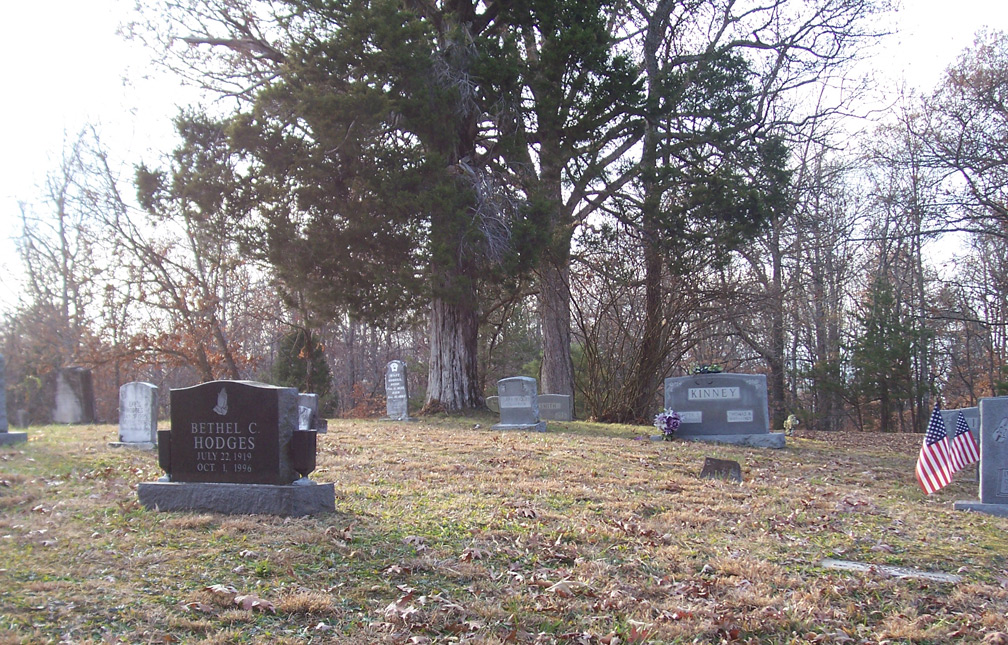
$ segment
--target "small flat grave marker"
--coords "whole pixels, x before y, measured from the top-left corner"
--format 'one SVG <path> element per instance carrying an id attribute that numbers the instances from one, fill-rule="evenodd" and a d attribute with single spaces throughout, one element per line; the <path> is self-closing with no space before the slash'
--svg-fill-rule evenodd
<path id="1" fill-rule="evenodd" d="M 912 578 L 929 580 L 939 582 L 957 583 L 962 580 L 961 576 L 939 572 L 931 572 L 901 566 L 868 564 L 851 561 L 828 559 L 822 559 L 818 565 L 824 568 L 845 571 L 862 572 L 876 572 L 898 578 Z"/>
<path id="2" fill-rule="evenodd" d="M 742 477 L 740 464 L 735 461 L 706 457 L 699 478 L 722 479 L 728 479 L 740 483 L 742 482 Z"/>

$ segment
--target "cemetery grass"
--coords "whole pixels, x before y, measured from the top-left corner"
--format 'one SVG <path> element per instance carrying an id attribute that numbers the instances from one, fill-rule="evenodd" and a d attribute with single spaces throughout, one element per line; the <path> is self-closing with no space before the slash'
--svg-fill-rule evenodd
<path id="1" fill-rule="evenodd" d="M 336 513 L 304 518 L 153 512 L 137 504 L 136 484 L 160 477 L 155 453 L 108 447 L 116 426 L 32 427 L 28 442 L 0 449 L 0 643 L 717 643 L 879 643 L 1008 642 L 1008 519 L 951 510 L 953 500 L 977 498 L 972 470 L 930 498 L 921 493 L 912 474 L 922 435 L 821 435 L 790 438 L 784 451 L 646 440 L 653 428 L 550 421 L 547 433 L 496 432 L 488 416 L 424 418 L 416 422 L 330 421 L 328 434 L 320 436 L 315 481 L 336 483 Z M 824 557 L 958 574 L 958 583 L 824 569 Z M 697 478 L 705 456 L 736 460 L 742 465 L 743 484 Z"/>

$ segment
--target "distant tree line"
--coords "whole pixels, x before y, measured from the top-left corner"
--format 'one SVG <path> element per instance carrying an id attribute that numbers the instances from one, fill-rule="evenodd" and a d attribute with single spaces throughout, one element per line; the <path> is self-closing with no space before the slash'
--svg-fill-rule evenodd
<path id="1" fill-rule="evenodd" d="M 872 132 L 854 141 L 843 129 L 850 98 L 827 100 L 873 32 L 880 6 L 866 0 L 779 1 L 752 6 L 731 2 L 533 0 L 514 2 L 350 0 L 346 2 L 205 0 L 184 5 L 141 4 L 130 32 L 160 53 L 164 64 L 225 101 L 188 108 L 176 118 L 178 145 L 159 162 L 125 172 L 94 127 L 69 142 L 40 202 L 23 204 L 19 248 L 26 278 L 21 303 L 4 320 L 9 405 L 30 409 L 44 375 L 69 364 L 93 368 L 101 417 L 114 419 L 118 385 L 136 379 L 173 387 L 219 378 L 266 380 L 320 393 L 330 414 L 370 414 L 381 410 L 383 366 L 394 357 L 406 360 L 417 405 L 432 413 L 479 407 L 503 375 L 526 374 L 539 378 L 541 391 L 574 395 L 579 415 L 604 421 L 649 421 L 661 404 L 661 380 L 703 364 L 767 375 L 774 426 L 794 412 L 813 429 L 921 430 L 937 394 L 946 406 L 970 404 L 1004 390 L 1006 257 L 1006 92 L 1008 36 L 984 32 L 930 96 L 905 95 Z"/>

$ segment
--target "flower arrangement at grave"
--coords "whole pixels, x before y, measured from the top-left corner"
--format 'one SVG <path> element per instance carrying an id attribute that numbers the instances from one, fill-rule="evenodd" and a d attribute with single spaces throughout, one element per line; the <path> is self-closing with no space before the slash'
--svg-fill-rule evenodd
<path id="1" fill-rule="evenodd" d="M 708 364 L 694 364 L 689 370 L 689 375 L 704 374 L 708 374 L 723 373 L 723 368 L 721 365 L 714 363 Z"/>
<path id="2" fill-rule="evenodd" d="M 795 428 L 800 424 L 800 420 L 794 414 L 790 414 L 784 422 L 784 426 L 785 432 L 787 436 L 791 436 Z"/>
<path id="3" fill-rule="evenodd" d="M 675 432 L 679 427 L 681 423 L 681 419 L 680 414 L 671 409 L 666 409 L 655 416 L 654 423 L 655 427 L 662 432 L 663 439 L 666 441 L 671 441 Z"/>

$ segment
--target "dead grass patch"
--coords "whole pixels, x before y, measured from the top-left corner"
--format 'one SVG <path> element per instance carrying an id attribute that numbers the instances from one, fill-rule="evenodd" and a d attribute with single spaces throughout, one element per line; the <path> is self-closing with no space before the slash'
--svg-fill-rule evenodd
<path id="1" fill-rule="evenodd" d="M 1008 629 L 1008 544 L 1006 519 L 950 511 L 952 500 L 976 498 L 976 484 L 965 476 L 929 499 L 918 491 L 912 473 L 921 437 L 802 436 L 780 451 L 637 440 L 648 429 L 581 423 L 551 425 L 546 435 L 489 431 L 489 418 L 434 418 L 408 425 L 336 420 L 320 439 L 316 480 L 335 483 L 338 513 L 309 519 L 150 512 L 136 504 L 135 483 L 157 479 L 156 454 L 108 450 L 114 426 L 32 429 L 35 441 L 0 456 L 0 588 L 0 641 L 19 642 L 406 643 L 612 643 L 616 642 L 899 643 L 979 642 Z M 953 585 L 822 570 L 815 563 L 826 557 L 960 573 L 965 582 Z M 740 461 L 744 483 L 698 479 L 705 455 Z M 236 597 L 256 599 L 245 610 L 235 604 Z"/>

